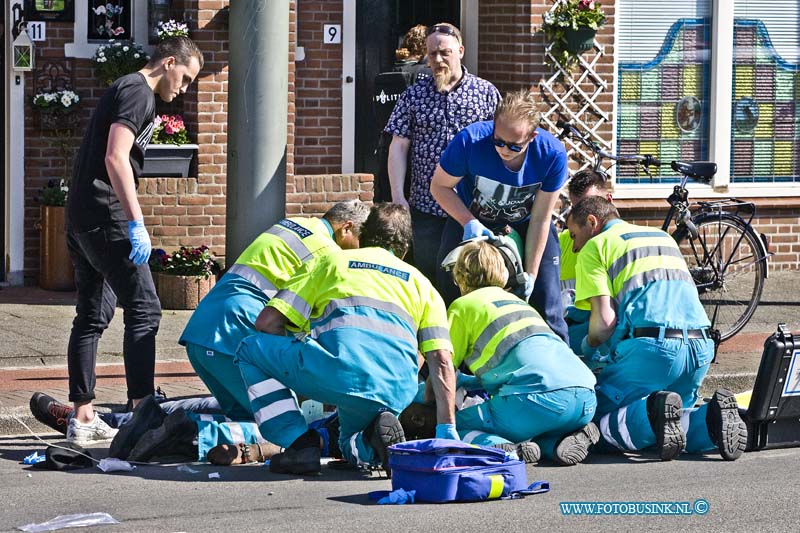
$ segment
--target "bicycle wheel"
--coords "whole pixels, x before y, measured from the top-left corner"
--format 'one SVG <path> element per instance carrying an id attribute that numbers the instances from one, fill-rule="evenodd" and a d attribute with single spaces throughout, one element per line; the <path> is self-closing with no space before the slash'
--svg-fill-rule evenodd
<path id="1" fill-rule="evenodd" d="M 698 230 L 698 238 L 692 239 L 687 228 L 680 228 L 672 234 L 678 244 L 697 287 L 700 299 L 714 328 L 719 330 L 722 342 L 729 339 L 741 330 L 751 318 L 760 300 L 765 277 L 766 261 L 762 254 L 758 236 L 740 217 L 727 213 L 698 215 L 692 219 Z"/>

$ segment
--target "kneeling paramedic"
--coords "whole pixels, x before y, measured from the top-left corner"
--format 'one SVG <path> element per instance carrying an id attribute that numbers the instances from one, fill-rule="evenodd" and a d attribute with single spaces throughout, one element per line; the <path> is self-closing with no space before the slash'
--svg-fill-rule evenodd
<path id="1" fill-rule="evenodd" d="M 185 347 L 192 366 L 219 403 L 224 414 L 236 421 L 253 420 L 248 396 L 238 368 L 233 361 L 239 343 L 246 337 L 256 333 L 255 321 L 269 301 L 296 271 L 303 264 L 343 248 L 357 248 L 360 229 L 368 214 L 370 208 L 359 200 L 336 203 L 321 219 L 295 217 L 283 219 L 257 237 L 245 250 L 195 310 L 179 340 Z"/>
<path id="2" fill-rule="evenodd" d="M 697 392 L 706 374 L 714 352 L 713 342 L 708 336 L 709 322 L 680 249 L 670 235 L 658 229 L 630 224 L 621 220 L 615 207 L 605 198 L 590 196 L 575 206 L 567 222 L 578 256 L 576 268 L 576 302 L 589 301 L 591 310 L 588 335 L 582 340 L 582 352 L 590 360 L 599 358 L 599 346 L 607 342 L 609 349 L 608 365 L 597 375 L 598 423 L 604 443 L 621 450 L 640 450 L 655 445 L 662 460 L 670 460 L 685 450 L 698 453 L 718 449 L 724 459 L 733 460 L 740 456 L 746 443 L 747 429 L 739 416 L 735 397 L 724 388 L 715 392 L 710 402 L 697 409 L 682 410 L 682 406 L 694 406 L 698 396 Z"/>
<path id="3" fill-rule="evenodd" d="M 500 249 L 482 237 L 463 246 L 453 269 L 453 275 L 462 295 L 450 305 L 448 315 L 454 350 L 454 364 L 466 366 L 490 396 L 489 401 L 457 411 L 456 420 L 461 438 L 470 443 L 514 449 L 503 443 L 515 443 L 518 456 L 527 462 L 536 462 L 540 454 L 539 448 L 530 440 L 535 439 L 544 457 L 563 465 L 574 465 L 586 458 L 590 446 L 599 439 L 598 430 L 591 422 L 596 406 L 594 375 L 572 352 L 567 344 L 550 329 L 537 311 L 520 298 L 504 290 L 509 278 L 509 270 Z"/>
<path id="4" fill-rule="evenodd" d="M 271 459 L 270 470 L 277 473 L 298 474 L 320 472 L 320 441 L 318 433 L 309 431 L 290 391 L 337 407 L 340 424 L 339 444 L 345 460 L 363 466 L 387 465 L 387 446 L 406 440 L 396 415 L 409 405 L 417 392 L 418 350 L 425 355 L 430 369 L 430 389 L 437 402 L 438 416 L 437 437 L 456 438 L 454 410 L 455 377 L 444 303 L 427 278 L 401 259 L 408 249 L 411 235 L 410 217 L 406 208 L 392 204 L 379 204 L 373 207 L 361 233 L 362 249 L 342 251 L 319 259 L 315 264 L 302 267 L 261 313 L 255 327 L 267 333 L 251 336 L 242 342 L 236 356 L 262 436 L 287 449 Z M 311 330 L 306 339 L 286 338 L 284 328 L 289 323 Z"/>

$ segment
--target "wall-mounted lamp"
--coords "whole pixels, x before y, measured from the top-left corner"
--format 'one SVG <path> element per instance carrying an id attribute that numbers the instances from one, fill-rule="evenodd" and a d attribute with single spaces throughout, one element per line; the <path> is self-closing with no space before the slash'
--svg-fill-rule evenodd
<path id="1" fill-rule="evenodd" d="M 13 51 L 13 70 L 21 72 L 34 70 L 34 46 L 28 35 L 23 20 L 20 24 L 19 33 L 12 45 Z"/>

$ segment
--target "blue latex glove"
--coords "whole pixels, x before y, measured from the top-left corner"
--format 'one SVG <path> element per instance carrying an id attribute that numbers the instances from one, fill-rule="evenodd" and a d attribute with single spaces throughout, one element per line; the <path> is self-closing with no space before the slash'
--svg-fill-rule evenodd
<path id="1" fill-rule="evenodd" d="M 391 492 L 386 496 L 376 501 L 380 505 L 396 505 L 413 504 L 415 500 L 415 496 L 416 490 L 411 490 L 407 491 L 401 488 L 399 488 Z"/>
<path id="2" fill-rule="evenodd" d="M 610 362 L 609 350 L 606 344 L 596 347 L 590 346 L 588 342 L 588 335 L 583 338 L 581 342 L 581 351 L 588 367 L 593 370 L 601 368 Z"/>
<path id="3" fill-rule="evenodd" d="M 128 222 L 128 233 L 132 248 L 129 258 L 137 266 L 144 264 L 149 258 L 151 251 L 151 241 L 142 219 L 131 221 Z"/>
<path id="4" fill-rule="evenodd" d="M 536 277 L 531 274 L 526 272 L 524 274 L 525 278 L 524 301 L 528 301 L 534 289 L 535 281 Z"/>
<path id="5" fill-rule="evenodd" d="M 490 237 L 494 237 L 494 233 L 483 225 L 481 222 L 476 219 L 472 219 L 464 226 L 464 230 L 462 240 L 465 241 L 477 237 L 484 235 Z"/>
<path id="6" fill-rule="evenodd" d="M 443 439 L 460 440 L 456 428 L 455 424 L 437 424 L 435 434 L 435 438 L 439 439 Z"/>

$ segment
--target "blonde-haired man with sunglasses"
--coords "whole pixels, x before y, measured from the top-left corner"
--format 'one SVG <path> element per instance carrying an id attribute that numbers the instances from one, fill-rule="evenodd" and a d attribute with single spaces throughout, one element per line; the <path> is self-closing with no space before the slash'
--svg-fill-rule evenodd
<path id="1" fill-rule="evenodd" d="M 550 220 L 560 190 L 567 178 L 567 156 L 563 145 L 552 135 L 539 127 L 540 119 L 538 103 L 527 89 L 508 93 L 499 105 L 493 121 L 478 122 L 467 127 L 456 136 L 443 153 L 432 179 L 431 194 L 448 214 L 437 259 L 440 263 L 461 241 L 482 235 L 493 236 L 508 225 L 519 233 L 524 243 L 524 250 L 520 250 L 527 279 L 525 297 L 558 336 L 567 342 L 568 336 L 562 309 L 559 276 L 560 253 L 557 234 Z M 436 284 L 446 303 L 450 303 L 459 296 L 447 274 L 441 270 Z"/>

